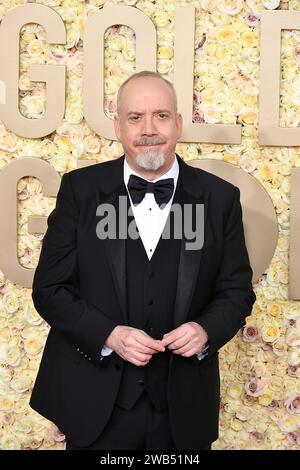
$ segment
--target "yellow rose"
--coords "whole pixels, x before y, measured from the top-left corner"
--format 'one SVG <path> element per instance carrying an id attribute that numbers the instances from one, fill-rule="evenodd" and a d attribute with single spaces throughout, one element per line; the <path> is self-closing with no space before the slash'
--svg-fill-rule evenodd
<path id="1" fill-rule="evenodd" d="M 256 32 L 252 31 L 245 31 L 247 32 L 243 32 L 240 37 L 243 47 L 256 47 L 258 44 L 258 38 Z"/>
<path id="2" fill-rule="evenodd" d="M 171 47 L 162 46 L 158 48 L 158 59 L 172 59 L 173 57 L 173 48 Z"/>
<path id="3" fill-rule="evenodd" d="M 221 46 L 217 48 L 215 54 L 217 58 L 221 61 L 226 63 L 227 62 L 231 60 L 231 56 L 228 52 L 225 46 Z"/>
<path id="4" fill-rule="evenodd" d="M 227 389 L 227 393 L 230 397 L 235 399 L 239 397 L 243 391 L 243 387 L 241 383 L 230 383 Z"/>
<path id="5" fill-rule="evenodd" d="M 26 117 L 33 118 L 37 118 L 41 116 L 44 112 L 45 110 L 45 98 L 44 94 L 39 94 L 38 92 L 34 95 L 30 96 L 28 95 L 21 99 L 20 103 L 20 107 L 21 111 Z"/>
<path id="6" fill-rule="evenodd" d="M 44 51 L 44 46 L 41 42 L 41 41 L 37 39 L 34 39 L 28 44 L 27 49 L 27 53 L 28 53 L 30 57 L 35 56 L 40 56 Z"/>
<path id="7" fill-rule="evenodd" d="M 204 53 L 209 57 L 215 56 L 217 48 L 217 44 L 214 42 L 207 40 L 204 45 L 203 48 Z M 196 73 L 196 68 L 195 71 Z"/>
<path id="8" fill-rule="evenodd" d="M 247 123 L 245 124 L 252 125 L 257 124 L 257 113 L 253 112 L 245 112 L 241 114 L 241 118 L 242 122 Z"/>
<path id="9" fill-rule="evenodd" d="M 34 32 L 26 31 L 24 28 L 20 35 L 21 43 L 22 47 L 24 45 L 28 45 L 34 41 L 35 40 L 35 36 Z"/>
<path id="10" fill-rule="evenodd" d="M 82 109 L 81 107 L 67 107 L 67 111 L 66 112 L 65 117 L 68 123 L 73 124 L 77 124 L 81 122 L 83 118 Z"/>
<path id="11" fill-rule="evenodd" d="M 225 161 L 232 164 L 237 164 L 238 162 L 238 157 L 230 154 L 225 153 L 223 154 L 224 156 L 224 161 Z"/>
<path id="12" fill-rule="evenodd" d="M 222 44 L 230 43 L 231 41 L 235 39 L 235 35 L 236 33 L 234 27 L 230 25 L 223 25 L 225 26 L 221 26 L 217 31 L 216 35 L 216 39 Z"/>
<path id="13" fill-rule="evenodd" d="M 153 19 L 157 27 L 157 28 L 161 28 L 165 27 L 169 25 L 169 18 L 170 20 L 169 14 L 162 11 L 157 11 L 159 12 L 155 13 Z"/>
<path id="14" fill-rule="evenodd" d="M 157 5 L 156 5 L 150 1 L 146 0 L 139 1 L 138 8 L 138 9 L 142 11 L 149 17 L 152 15 L 157 7 Z"/>
<path id="15" fill-rule="evenodd" d="M 8 396 L 4 397 L 0 397 L 0 410 L 6 413 L 11 412 L 14 410 L 14 399 L 11 397 Z"/>
<path id="16" fill-rule="evenodd" d="M 18 149 L 19 145 L 19 143 L 17 137 L 12 134 L 8 133 L 7 133 L 0 135 L 0 150 L 6 150 L 10 152 L 14 152 Z"/>
<path id="17" fill-rule="evenodd" d="M 24 349 L 26 353 L 30 355 L 34 355 L 38 354 L 41 350 L 43 346 L 39 340 L 39 339 L 33 336 L 32 337 L 26 338 L 24 342 Z"/>
<path id="18" fill-rule="evenodd" d="M 297 421 L 294 416 L 288 416 L 286 415 L 285 417 L 281 419 L 278 423 L 279 428 L 285 433 L 296 431 L 298 429 L 298 425 Z"/>
<path id="19" fill-rule="evenodd" d="M 275 303 L 272 303 L 267 305 L 267 310 L 268 314 L 273 315 L 271 316 L 276 317 L 280 315 L 281 315 L 281 307 L 280 305 Z"/>
<path id="20" fill-rule="evenodd" d="M 262 328 L 262 339 L 266 342 L 273 342 L 279 338 L 280 332 L 278 325 L 274 324 L 268 324 Z"/>
<path id="21" fill-rule="evenodd" d="M 233 417 L 230 421 L 230 427 L 235 431 L 241 431 L 243 427 L 243 424 L 238 420 Z"/>
<path id="22" fill-rule="evenodd" d="M 262 395 L 258 397 L 258 401 L 260 405 L 265 406 L 267 406 L 271 403 L 273 399 L 273 395 L 270 393 L 263 393 Z"/>

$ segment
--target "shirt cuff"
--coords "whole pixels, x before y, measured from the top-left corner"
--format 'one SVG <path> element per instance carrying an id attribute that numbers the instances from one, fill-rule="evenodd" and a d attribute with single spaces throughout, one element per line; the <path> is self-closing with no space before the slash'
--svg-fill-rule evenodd
<path id="1" fill-rule="evenodd" d="M 208 345 L 198 353 L 197 352 L 197 356 L 198 360 L 200 360 L 204 358 L 204 357 L 208 355 L 208 352 L 207 352 L 209 348 L 209 345 Z"/>
<path id="2" fill-rule="evenodd" d="M 101 351 L 101 355 L 104 356 L 106 356 L 112 353 L 113 351 L 114 350 L 108 347 L 109 346 L 104 345 Z"/>

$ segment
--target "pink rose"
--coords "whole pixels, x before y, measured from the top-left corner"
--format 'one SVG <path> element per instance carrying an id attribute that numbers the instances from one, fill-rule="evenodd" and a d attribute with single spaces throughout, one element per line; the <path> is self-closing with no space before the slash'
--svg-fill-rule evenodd
<path id="1" fill-rule="evenodd" d="M 264 438 L 264 437 L 263 433 L 257 431 L 249 433 L 251 434 L 251 436 L 256 440 L 254 441 L 261 442 Z"/>
<path id="2" fill-rule="evenodd" d="M 252 12 L 248 12 L 250 13 L 246 13 L 244 17 L 245 20 L 248 25 L 253 27 L 254 26 L 259 26 L 260 24 L 260 17 L 259 15 Z"/>
<path id="3" fill-rule="evenodd" d="M 249 382 L 248 381 L 245 385 L 245 390 L 247 394 L 253 397 L 257 397 L 261 395 L 263 386 L 262 385 L 262 381 L 256 377 L 252 377 Z"/>
<path id="4" fill-rule="evenodd" d="M 288 412 L 288 413 L 293 414 L 300 415 L 300 394 L 297 393 L 293 395 L 285 401 L 285 406 Z"/>
<path id="5" fill-rule="evenodd" d="M 199 43 L 198 44 L 197 49 L 201 49 L 206 41 L 206 34 L 205 31 L 202 35 L 202 37 Z"/>
<path id="6" fill-rule="evenodd" d="M 272 400 L 270 404 L 269 403 L 268 408 L 275 409 L 280 408 L 280 401 L 278 400 Z"/>
<path id="7" fill-rule="evenodd" d="M 243 329 L 243 338 L 245 342 L 254 342 L 257 338 L 258 334 L 258 330 L 256 326 L 250 325 L 246 325 Z"/>
<path id="8" fill-rule="evenodd" d="M 300 371 L 299 367 L 295 365 L 292 365 L 287 368 L 287 374 L 292 377 L 299 377 L 300 375 Z"/>
<path id="9" fill-rule="evenodd" d="M 31 441 L 24 445 L 23 450 L 35 450 L 39 448 L 41 446 L 42 442 L 35 439 L 32 439 Z"/>
<path id="10" fill-rule="evenodd" d="M 53 437 L 56 442 L 63 442 L 65 439 L 65 435 L 61 432 L 57 426 L 53 426 L 52 433 Z"/>
<path id="11" fill-rule="evenodd" d="M 297 432 L 290 432 L 287 434 L 287 438 L 289 442 L 293 444 L 297 444 L 298 435 Z"/>

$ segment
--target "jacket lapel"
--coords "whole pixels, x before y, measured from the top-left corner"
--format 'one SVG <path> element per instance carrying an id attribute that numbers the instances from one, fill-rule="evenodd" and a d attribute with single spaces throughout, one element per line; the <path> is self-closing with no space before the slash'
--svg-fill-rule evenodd
<path id="1" fill-rule="evenodd" d="M 130 204 L 125 184 L 123 178 L 123 169 L 124 155 L 118 159 L 118 164 L 110 176 L 110 178 L 105 180 L 97 192 L 97 207 L 101 204 L 110 204 L 114 207 L 116 216 L 116 225 L 117 231 L 115 239 L 110 239 L 108 238 L 104 240 L 111 272 L 113 277 L 120 307 L 125 324 L 128 324 L 126 286 L 126 261 L 125 238 L 119 237 L 118 233 L 120 212 L 119 209 L 119 197 L 123 196 L 121 204 L 123 205 L 121 210 L 126 208 L 126 214 L 128 214 L 128 208 Z"/>
<path id="2" fill-rule="evenodd" d="M 182 230 L 183 236 L 181 242 L 180 256 L 177 283 L 177 289 L 174 310 L 174 329 L 186 321 L 195 288 L 201 261 L 202 253 L 202 249 L 194 250 L 186 250 L 186 243 L 192 241 L 187 238 L 184 230 Z M 194 208 L 196 204 L 204 204 L 204 227 L 206 227 L 208 202 L 209 198 L 209 192 L 203 190 L 199 184 L 199 179 L 196 175 L 194 169 L 188 165 L 178 156 L 178 160 L 182 178 L 182 205 L 187 204 L 192 204 Z"/>

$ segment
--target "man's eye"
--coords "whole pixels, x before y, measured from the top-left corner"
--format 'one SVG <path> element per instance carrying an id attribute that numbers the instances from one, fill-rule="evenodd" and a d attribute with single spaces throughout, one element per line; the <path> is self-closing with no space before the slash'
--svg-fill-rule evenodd
<path id="1" fill-rule="evenodd" d="M 130 116 L 130 118 L 128 119 L 136 121 L 137 120 L 141 117 L 139 116 Z"/>
<path id="2" fill-rule="evenodd" d="M 167 114 L 165 113 L 159 113 L 159 117 L 162 118 L 166 118 L 167 116 Z"/>

